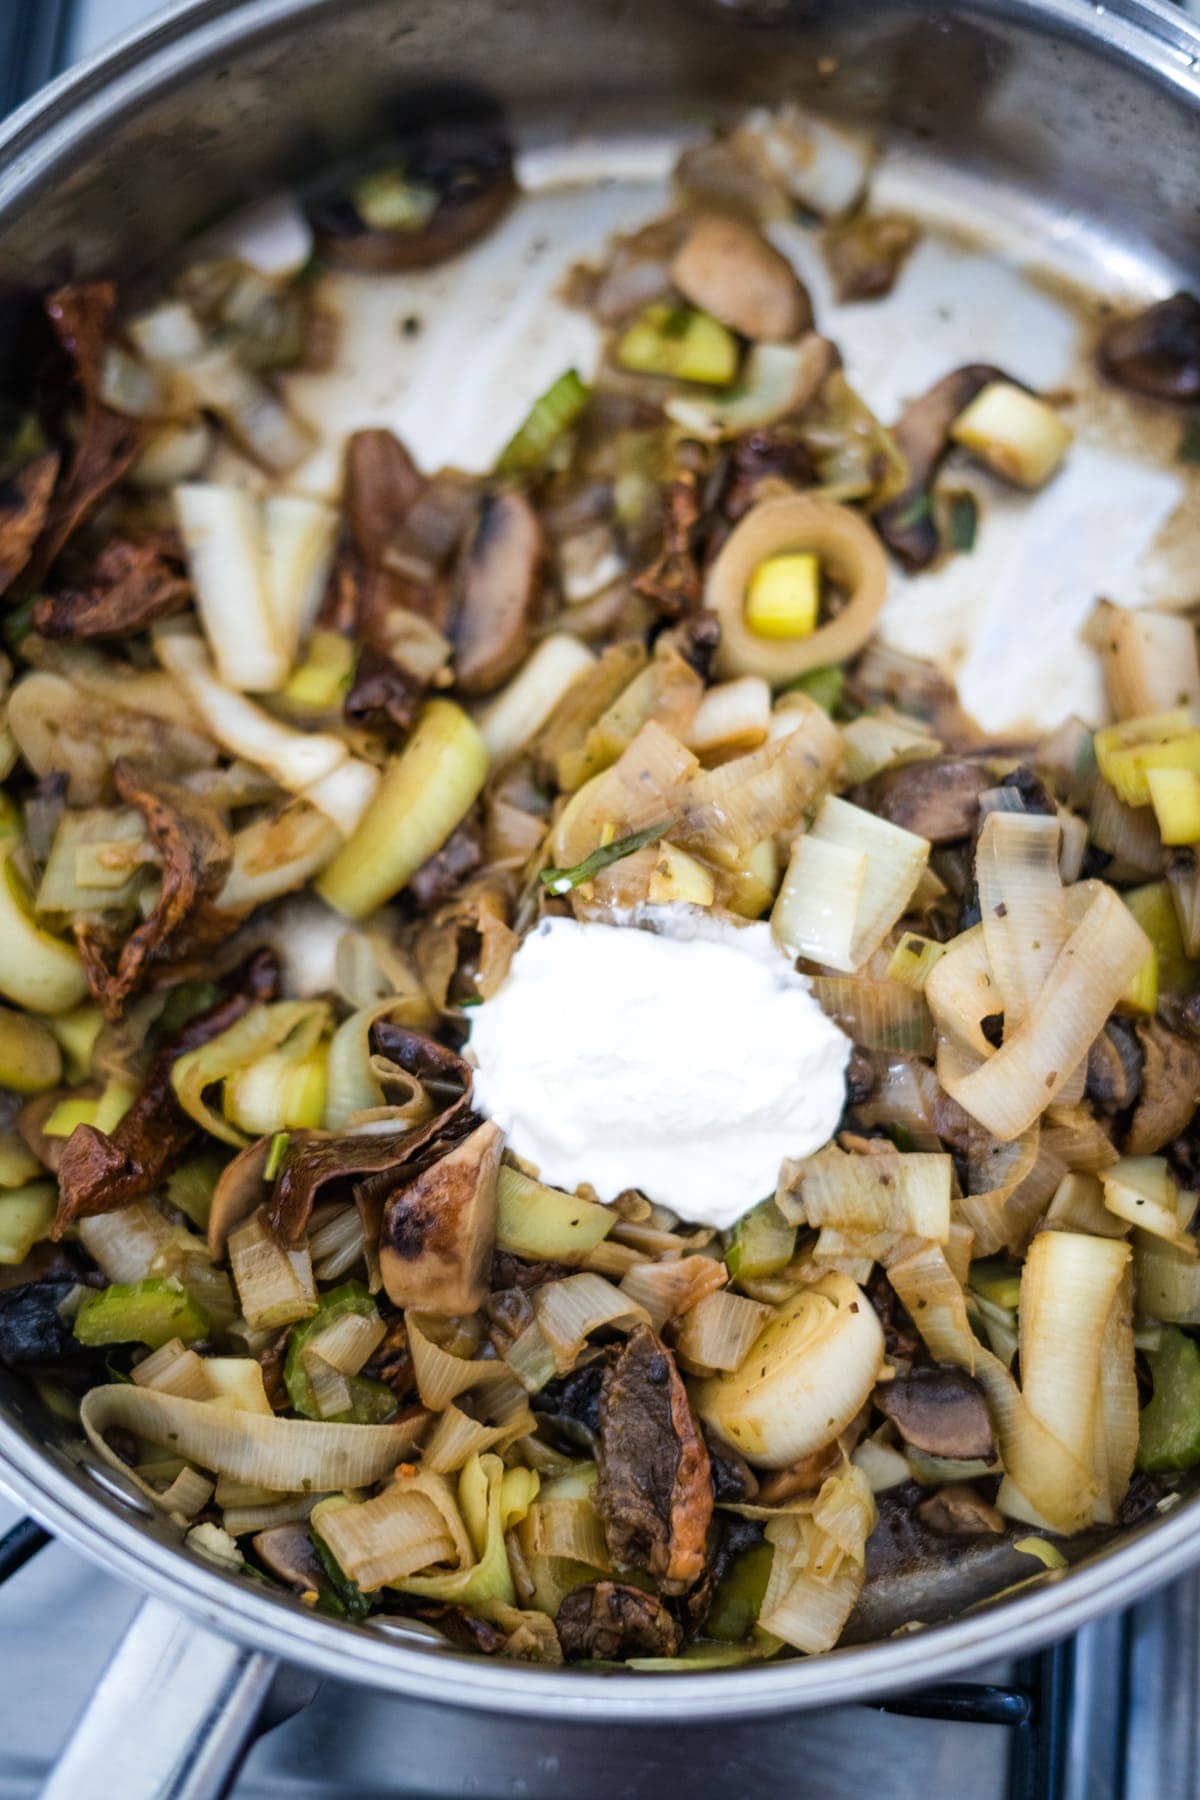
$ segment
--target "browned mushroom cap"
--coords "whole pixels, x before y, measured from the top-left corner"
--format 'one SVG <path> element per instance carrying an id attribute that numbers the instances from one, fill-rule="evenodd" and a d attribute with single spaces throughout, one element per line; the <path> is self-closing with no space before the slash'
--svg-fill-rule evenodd
<path id="1" fill-rule="evenodd" d="M 995 1506 L 984 1500 L 967 1484 L 952 1484 L 940 1489 L 919 1504 L 916 1512 L 924 1524 L 942 1536 L 971 1537 L 987 1534 L 1001 1534 L 1007 1529 L 1004 1517 Z"/>
<path id="2" fill-rule="evenodd" d="M 223 1170 L 213 1191 L 207 1228 L 207 1244 L 210 1257 L 216 1262 L 223 1257 L 228 1236 L 266 1200 L 268 1191 L 265 1174 L 273 1140 L 268 1136 L 251 1144 L 237 1154 Z"/>
<path id="3" fill-rule="evenodd" d="M 328 1581 L 307 1526 L 298 1521 L 269 1528 L 258 1533 L 252 1538 L 252 1547 L 265 1566 L 282 1581 L 300 1593 L 319 1591 Z"/>
<path id="4" fill-rule="evenodd" d="M 930 489 L 939 466 L 950 445 L 949 431 L 955 419 L 991 381 L 1011 379 L 992 365 L 967 365 L 947 375 L 906 407 L 892 432 L 895 442 L 908 464 L 909 478 L 904 490 L 875 515 L 876 528 L 894 554 L 910 569 L 922 569 L 937 557 L 941 544 L 930 501 Z"/>
<path id="5" fill-rule="evenodd" d="M 841 662 L 856 653 L 870 636 L 887 595 L 887 563 L 876 537 L 864 520 L 848 508 L 811 495 L 789 495 L 760 502 L 737 524 L 707 575 L 704 603 L 720 617 L 721 639 L 715 664 L 721 676 L 758 675 L 777 686 L 818 667 Z M 818 557 L 823 573 L 847 595 L 846 603 L 833 619 L 805 638 L 765 639 L 751 631 L 745 620 L 745 595 L 754 572 L 764 560 L 786 552 L 812 552 Z"/>
<path id="6" fill-rule="evenodd" d="M 1200 1048 L 1154 1019 L 1139 1022 L 1136 1029 L 1142 1056 L 1141 1091 L 1123 1147 L 1125 1154 L 1138 1156 L 1156 1153 L 1185 1130 L 1200 1100 Z"/>
<path id="7" fill-rule="evenodd" d="M 996 1454 L 984 1392 L 964 1370 L 947 1366 L 927 1367 L 919 1366 L 876 1389 L 875 1403 L 892 1420 L 907 1443 L 927 1454 L 953 1460 L 994 1462 Z"/>
<path id="8" fill-rule="evenodd" d="M 968 837 L 978 824 L 978 803 L 980 794 L 995 783 L 980 764 L 967 759 L 935 758 L 892 770 L 872 782 L 869 791 L 871 810 L 889 821 L 922 836 L 935 845 L 948 844 Z"/>
<path id="9" fill-rule="evenodd" d="M 462 567 L 458 612 L 454 628 L 456 680 L 462 691 L 473 695 L 490 693 L 515 671 L 527 655 L 542 549 L 542 532 L 536 515 L 522 493 L 510 492 L 486 498 Z"/>
<path id="10" fill-rule="evenodd" d="M 691 1585 L 703 1571 L 707 1533 L 713 1510 L 710 1459 L 672 1355 L 648 1327 L 638 1326 L 604 1376 L 600 1404 L 599 1479 L 595 1495 L 610 1551 L 617 1566 L 642 1569 L 675 1590 Z"/>
<path id="11" fill-rule="evenodd" d="M 377 172 L 432 195 L 436 203 L 426 221 L 393 229 L 373 229 L 361 213 L 352 192 L 325 195 L 310 203 L 308 210 L 321 255 L 334 266 L 366 272 L 388 271 L 427 266 L 449 259 L 483 236 L 506 212 L 516 194 L 510 145 L 493 120 L 467 120 L 437 124 L 400 147 L 395 168 Z"/>
<path id="12" fill-rule="evenodd" d="M 634 1656 L 674 1656 L 682 1639 L 679 1625 L 661 1601 L 651 1594 L 611 1581 L 603 1581 L 578 1587 L 563 1600 L 555 1622 L 564 1656 L 569 1661 L 590 1660 L 619 1661 Z"/>
<path id="13" fill-rule="evenodd" d="M 1099 360 L 1103 372 L 1120 385 L 1158 399 L 1191 400 L 1200 395 L 1200 301 L 1189 292 L 1181 292 L 1129 318 L 1116 321 L 1107 328 L 1100 343 Z"/>
<path id="14" fill-rule="evenodd" d="M 686 300 L 746 337 L 757 341 L 785 341 L 796 337 L 813 323 L 811 301 L 790 263 L 752 226 L 725 214 L 702 214 L 693 225 L 672 263 L 672 279 Z"/>
<path id="15" fill-rule="evenodd" d="M 383 1212 L 379 1251 L 383 1287 L 394 1304 L 436 1314 L 452 1315 L 475 1312 L 486 1298 L 496 1230 L 497 1178 L 503 1141 L 498 1127 L 487 1121 L 441 1159 L 389 1197 Z"/>

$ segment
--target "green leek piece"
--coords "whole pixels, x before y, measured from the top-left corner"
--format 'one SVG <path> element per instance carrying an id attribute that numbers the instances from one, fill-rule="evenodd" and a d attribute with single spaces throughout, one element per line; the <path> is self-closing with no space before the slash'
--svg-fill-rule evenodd
<path id="1" fill-rule="evenodd" d="M 738 373 L 739 349 L 733 333 L 711 316 L 687 306 L 672 306 L 659 303 L 647 307 L 621 337 L 615 355 L 620 367 L 637 372 L 724 387 L 729 385 Z"/>
<path id="2" fill-rule="evenodd" d="M 487 777 L 490 757 L 477 727 L 463 710 L 445 699 L 434 699 L 426 705 L 407 744 L 387 769 L 358 826 L 319 876 L 315 889 L 328 904 L 352 919 L 362 919 L 400 891 L 427 859 L 440 849 L 475 801 Z"/>
<path id="3" fill-rule="evenodd" d="M 784 692 L 803 692 L 832 717 L 840 701 L 845 683 L 844 669 L 836 665 L 828 665 L 807 672 L 786 685 Z"/>
<path id="4" fill-rule="evenodd" d="M 318 1602 L 318 1608 L 359 1623 L 370 1615 L 372 1603 L 370 1598 L 341 1569 L 336 1559 L 316 1530 L 310 1529 L 310 1537 L 329 1584 L 329 1589 Z"/>
<path id="5" fill-rule="evenodd" d="M 66 1096 L 53 1110 L 42 1126 L 43 1133 L 49 1137 L 68 1138 L 79 1124 L 87 1124 L 106 1134 L 110 1134 L 129 1109 L 136 1095 L 133 1088 L 114 1079 L 109 1081 L 100 1096 Z"/>
<path id="6" fill-rule="evenodd" d="M 293 1408 L 303 1418 L 320 1419 L 303 1357 L 305 1349 L 338 1319 L 351 1313 L 373 1320 L 379 1317 L 376 1302 L 361 1283 L 349 1281 L 323 1293 L 317 1312 L 292 1330 L 284 1370 L 284 1379 Z M 388 1404 L 384 1419 L 396 1411 L 396 1397 L 386 1385 L 361 1376 L 346 1377 L 352 1398 L 351 1410 L 336 1417 L 336 1423 L 378 1423 L 383 1394 Z"/>
<path id="7" fill-rule="evenodd" d="M 21 829 L 21 815 L 12 799 L 6 793 L 0 792 L 0 838 L 6 838 L 18 835 Z"/>
<path id="8" fill-rule="evenodd" d="M 402 165 L 397 164 L 373 172 L 355 181 L 350 194 L 354 207 L 363 223 L 369 230 L 380 232 L 421 230 L 431 219 L 439 204 L 439 195 L 433 187 L 409 179 Z"/>
<path id="9" fill-rule="evenodd" d="M 69 1081 L 77 1084 L 90 1078 L 96 1042 L 104 1023 L 103 1014 L 98 1006 L 90 1002 L 85 1002 L 66 1013 L 60 1014 L 49 1021 L 50 1028 L 66 1056 L 66 1071 Z"/>
<path id="10" fill-rule="evenodd" d="M 517 476 L 533 474 L 542 469 L 558 440 L 576 422 L 590 398 L 590 389 L 572 367 L 566 371 L 536 400 L 520 426 L 510 439 L 497 460 L 495 471 L 499 476 Z"/>
<path id="11" fill-rule="evenodd" d="M 182 1164 L 169 1175 L 167 1183 L 167 1199 L 176 1207 L 201 1231 L 206 1231 L 214 1190 L 225 1165 L 221 1156 L 206 1152 Z"/>
<path id="12" fill-rule="evenodd" d="M 0 1188 L 19 1188 L 36 1179 L 40 1179 L 44 1173 L 42 1164 L 16 1132 L 0 1132 Z"/>
<path id="13" fill-rule="evenodd" d="M 961 491 L 950 496 L 947 507 L 946 524 L 949 547 L 958 552 L 967 553 L 973 550 L 976 540 L 978 521 L 978 504 L 974 495 L 968 491 Z"/>
<path id="14" fill-rule="evenodd" d="M 797 1228 L 787 1223 L 772 1198 L 768 1198 L 744 1215 L 733 1227 L 725 1261 L 732 1279 L 753 1279 L 778 1273 L 790 1262 L 794 1253 Z"/>
<path id="15" fill-rule="evenodd" d="M 73 1329 L 78 1342 L 90 1347 L 126 1343 L 142 1343 L 155 1350 L 176 1337 L 187 1343 L 206 1337 L 209 1329 L 209 1316 L 175 1277 L 153 1277 L 134 1283 L 112 1285 L 100 1291 L 88 1292 L 74 1318 Z"/>
<path id="16" fill-rule="evenodd" d="M 618 1220 L 616 1211 L 547 1186 L 509 1166 L 500 1167 L 497 1188 L 498 1210 L 496 1248 L 533 1261 L 571 1261 L 580 1259 L 606 1237 Z"/>
<path id="17" fill-rule="evenodd" d="M 14 860 L 20 842 L 16 837 L 0 840 L 0 993 L 20 1007 L 37 1014 L 59 1014 L 74 1008 L 86 997 L 88 989 L 81 958 L 73 945 L 43 929 L 35 919 L 32 898 Z"/>
<path id="18" fill-rule="evenodd" d="M 338 632 L 320 629 L 312 634 L 304 661 L 291 674 L 283 690 L 283 698 L 292 706 L 307 712 L 323 713 L 340 706 L 352 683 L 357 653 L 352 641 Z"/>
<path id="19" fill-rule="evenodd" d="M 221 995 L 216 983 L 202 980 L 184 981 L 171 989 L 158 1022 L 158 1029 L 165 1037 L 174 1034 L 195 1017 L 211 1008 Z"/>
<path id="20" fill-rule="evenodd" d="M 1169 884 L 1162 880 L 1124 891 L 1121 897 L 1150 940 L 1157 959 L 1158 988 L 1163 993 L 1185 995 L 1193 993 L 1200 979 L 1200 960 L 1188 957 L 1185 951 L 1177 913 Z"/>
<path id="21" fill-rule="evenodd" d="M 54 1220 L 57 1209 L 57 1188 L 53 1181 L 41 1181 L 0 1192 L 0 1264 L 16 1265 L 25 1261 L 34 1244 L 46 1237 Z"/>
<path id="22" fill-rule="evenodd" d="M 972 1261 L 969 1269 L 968 1286 L 983 1298 L 993 1304 L 1009 1310 L 1017 1310 L 1020 1302 L 1020 1269 L 1001 1255 Z"/>
<path id="23" fill-rule="evenodd" d="M 0 1086 L 21 1094 L 41 1093 L 55 1087 L 61 1078 L 62 1060 L 60 1045 L 47 1024 L 24 1013 L 0 1006 Z"/>
<path id="24" fill-rule="evenodd" d="M 541 872 L 540 881 L 554 896 L 561 896 L 591 880 L 605 869 L 665 835 L 671 830 L 675 820 L 663 820 L 598 848 L 571 869 L 547 868 Z"/>
<path id="25" fill-rule="evenodd" d="M 279 1174 L 290 1140 L 290 1133 L 280 1131 L 273 1136 L 262 1178 L 267 1182 L 273 1182 Z"/>
<path id="26" fill-rule="evenodd" d="M 1186 1470 L 1200 1462 L 1200 1344 L 1174 1325 L 1164 1328 L 1160 1349 L 1146 1352 L 1153 1381 L 1153 1395 L 1140 1414 L 1139 1445 L 1136 1466 L 1140 1472 L 1155 1474 Z"/>
<path id="27" fill-rule="evenodd" d="M 327 1044 L 320 1043 L 298 1059 L 288 1045 L 229 1075 L 224 1090 L 225 1118 L 254 1138 L 293 1129 L 315 1129 L 322 1123 L 326 1094 Z"/>
<path id="28" fill-rule="evenodd" d="M 717 1586 L 704 1628 L 704 1635 L 726 1643 L 742 1643 L 750 1637 L 756 1625 L 768 1584 L 773 1557 L 773 1545 L 763 1542 L 750 1546 L 735 1558 Z"/>

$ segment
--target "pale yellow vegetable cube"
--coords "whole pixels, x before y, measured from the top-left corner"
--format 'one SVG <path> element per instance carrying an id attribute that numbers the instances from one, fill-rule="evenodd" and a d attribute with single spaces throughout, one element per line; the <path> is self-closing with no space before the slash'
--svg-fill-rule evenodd
<path id="1" fill-rule="evenodd" d="M 1003 478 L 1033 489 L 1044 485 L 1060 466 L 1074 433 L 1048 404 L 1013 384 L 1001 381 L 989 383 L 951 425 L 950 437 L 976 455 Z"/>
<path id="2" fill-rule="evenodd" d="M 810 552 L 783 553 L 768 559 L 759 566 L 752 577 L 746 594 L 745 615 L 747 627 L 758 636 L 775 639 L 795 639 L 810 636 L 817 627 L 820 595 L 820 568 L 817 556 Z"/>
<path id="3" fill-rule="evenodd" d="M 1184 845 L 1200 842 L 1200 777 L 1190 769 L 1152 767 L 1146 770 L 1146 781 L 1164 845 Z"/>
<path id="4" fill-rule="evenodd" d="M 650 878 L 647 897 L 651 905 L 679 902 L 705 907 L 712 905 L 714 897 L 714 884 L 711 876 L 701 863 L 684 851 L 664 841 L 659 847 L 653 872 Z"/>

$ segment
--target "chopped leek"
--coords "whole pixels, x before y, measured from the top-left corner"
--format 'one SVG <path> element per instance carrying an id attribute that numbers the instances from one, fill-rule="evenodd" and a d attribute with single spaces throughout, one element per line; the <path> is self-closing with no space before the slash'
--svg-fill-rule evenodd
<path id="1" fill-rule="evenodd" d="M 573 867 L 564 869 L 551 867 L 542 871 L 540 877 L 542 883 L 554 896 L 561 896 L 591 880 L 610 866 L 662 837 L 674 824 L 675 820 L 662 820 L 598 848 Z"/>
<path id="2" fill-rule="evenodd" d="M 259 503 L 248 490 L 214 482 L 185 482 L 174 490 L 176 518 L 187 553 L 200 618 L 222 681 L 232 689 L 251 692 L 272 692 L 282 686 L 288 671 L 288 654 L 276 621 L 268 581 Z"/>
<path id="3" fill-rule="evenodd" d="M 1178 708 L 1170 711 L 1126 720 L 1095 732 L 1094 744 L 1099 773 L 1125 805 L 1135 807 L 1150 805 L 1151 797 L 1147 776 L 1149 768 L 1189 770 L 1200 773 L 1200 734 L 1188 709 Z"/>
<path id="4" fill-rule="evenodd" d="M 732 1230 L 725 1260 L 731 1279 L 750 1280 L 779 1273 L 790 1262 L 795 1250 L 796 1227 L 784 1219 L 772 1197 L 763 1201 L 737 1221 Z"/>
<path id="5" fill-rule="evenodd" d="M 23 1263 L 34 1245 L 48 1235 L 57 1209 L 57 1191 L 54 1182 L 40 1181 L 21 1186 L 7 1188 L 0 1193 L 0 1264 L 13 1265 Z"/>
<path id="6" fill-rule="evenodd" d="M 1013 1311 L 1020 1305 L 1020 1269 L 1002 1257 L 997 1256 L 973 1261 L 970 1266 L 969 1285 L 972 1290 L 993 1304 Z"/>
<path id="7" fill-rule="evenodd" d="M 9 1189 L 21 1187 L 42 1176 L 44 1167 L 16 1132 L 0 1132 L 0 1188 Z"/>
<path id="8" fill-rule="evenodd" d="M 66 1057 L 66 1076 L 72 1083 L 87 1080 L 92 1070 L 92 1060 L 96 1042 L 104 1022 L 100 1008 L 91 1002 L 86 1002 L 49 1020 L 50 1028 Z"/>
<path id="9" fill-rule="evenodd" d="M 61 1014 L 77 1006 L 87 996 L 87 983 L 80 957 L 74 946 L 42 929 L 36 921 L 31 896 L 15 864 L 16 838 L 0 840 L 0 994 L 29 1011 L 40 1014 Z"/>
<path id="10" fill-rule="evenodd" d="M 1069 426 L 1044 402 L 1012 383 L 997 380 L 988 384 L 950 426 L 950 438 L 978 455 L 995 473 L 1022 486 L 1031 488 L 1043 486 L 1058 469 L 1074 436 Z"/>
<path id="11" fill-rule="evenodd" d="M 326 1093 L 327 1046 L 320 1044 L 298 1059 L 289 1046 L 277 1050 L 227 1076 L 224 1092 L 224 1109 L 227 1119 L 253 1138 L 295 1130 L 318 1128 L 322 1124 Z"/>
<path id="12" fill-rule="evenodd" d="M 540 731 L 584 672 L 594 667 L 596 658 L 581 640 L 566 632 L 556 632 L 543 639 L 514 677 L 478 716 L 477 723 L 492 762 L 498 766 L 508 760 Z"/>
<path id="13" fill-rule="evenodd" d="M 204 1153 L 182 1164 L 169 1175 L 167 1183 L 167 1199 L 176 1207 L 201 1231 L 206 1231 L 213 1193 L 224 1166 L 223 1159 L 212 1153 Z"/>
<path id="14" fill-rule="evenodd" d="M 509 1166 L 500 1167 L 497 1185 L 498 1212 L 496 1242 L 499 1249 L 533 1261 L 562 1262 L 579 1261 L 608 1235 L 619 1216 L 607 1207 L 553 1189 Z"/>
<path id="15" fill-rule="evenodd" d="M 318 1310 L 291 1332 L 283 1376 L 293 1408 L 305 1419 L 329 1418 L 340 1422 L 366 1424 L 384 1422 L 398 1411 L 395 1395 L 383 1384 L 355 1373 L 344 1377 L 346 1406 L 340 1411 L 323 1412 L 314 1385 L 313 1370 L 304 1352 L 339 1319 L 351 1314 L 373 1322 L 380 1318 L 375 1301 L 359 1283 L 351 1281 L 322 1293 Z"/>
<path id="16" fill-rule="evenodd" d="M 329 904 L 353 919 L 364 917 L 405 886 L 415 871 L 443 845 L 478 795 L 488 773 L 488 753 L 480 733 L 466 713 L 449 701 L 438 699 L 428 702 L 403 752 L 389 765 L 357 828 L 317 879 L 316 890 Z"/>
<path id="17" fill-rule="evenodd" d="M 945 951 L 947 945 L 911 932 L 905 932 L 898 941 L 885 972 L 886 979 L 898 981 L 909 987 L 922 990 L 931 971 Z"/>
<path id="18" fill-rule="evenodd" d="M 1193 844 L 1200 841 L 1200 777 L 1191 769 L 1147 766 L 1146 780 L 1163 844 L 1170 846 Z"/>
<path id="19" fill-rule="evenodd" d="M 324 1063 L 316 1072 L 309 1066 L 328 1025 L 329 1008 L 321 1001 L 286 1001 L 254 1007 L 223 1033 L 176 1059 L 171 1071 L 171 1083 L 181 1106 L 201 1127 L 224 1142 L 239 1147 L 247 1140 L 231 1121 L 234 1116 L 256 1120 L 270 1110 L 271 1122 L 264 1125 L 250 1124 L 249 1129 L 259 1136 L 283 1128 L 294 1121 L 277 1117 L 279 1111 L 303 1110 L 306 1123 L 319 1123 L 324 1101 Z M 225 1119 L 213 1110 L 205 1098 L 207 1091 L 221 1081 L 233 1087 L 232 1101 Z M 244 1087 L 237 1086 L 244 1076 L 250 1078 Z M 319 1086 L 319 1105 L 312 1105 Z"/>
<path id="20" fill-rule="evenodd" d="M 54 1087 L 61 1077 L 62 1061 L 59 1043 L 47 1024 L 26 1014 L 0 1007 L 0 1087 L 22 1094 L 38 1093 Z"/>
<path id="21" fill-rule="evenodd" d="M 536 400 L 522 423 L 501 452 L 495 466 L 496 474 L 502 476 L 522 476 L 535 474 L 543 468 L 560 438 L 576 421 L 586 406 L 591 392 L 574 368 L 566 371 Z"/>
<path id="22" fill-rule="evenodd" d="M 689 307 L 656 303 L 646 308 L 621 337 L 615 353 L 620 367 L 636 372 L 723 387 L 732 382 L 737 372 L 739 356 L 737 341 L 731 332 L 712 317 Z"/>
<path id="23" fill-rule="evenodd" d="M 109 1080 L 100 1096 L 67 1096 L 53 1109 L 41 1128 L 47 1137 L 68 1138 L 79 1124 L 89 1124 L 102 1133 L 111 1133 L 132 1104 L 137 1092 L 125 1082 Z"/>
<path id="24" fill-rule="evenodd" d="M 1168 882 L 1159 881 L 1124 891 L 1121 897 L 1150 940 L 1155 959 L 1158 989 L 1163 993 L 1183 995 L 1192 993 L 1200 980 L 1200 960 L 1188 956 L 1183 943 L 1178 916 Z"/>
<path id="25" fill-rule="evenodd" d="M 660 845 L 648 885 L 647 898 L 650 905 L 685 904 L 706 907 L 712 906 L 715 890 L 713 878 L 705 866 L 686 852 L 665 841 Z"/>
<path id="26" fill-rule="evenodd" d="M 817 627 L 820 599 L 820 563 L 811 551 L 776 554 L 759 565 L 748 584 L 745 603 L 745 616 L 747 627 L 759 637 L 792 639 L 809 636 Z"/>
<path id="27" fill-rule="evenodd" d="M 356 655 L 352 640 L 335 631 L 317 630 L 312 634 L 305 659 L 292 673 L 282 691 L 282 697 L 291 706 L 302 712 L 323 713 L 339 707 L 352 681 Z"/>
<path id="28" fill-rule="evenodd" d="M 81 1343 L 88 1346 L 141 1342 L 155 1350 L 176 1337 L 186 1343 L 204 1338 L 209 1330 L 209 1317 L 178 1280 L 172 1277 L 151 1277 L 138 1282 L 116 1284 L 86 1295 L 73 1321 L 74 1334 Z"/>
<path id="29" fill-rule="evenodd" d="M 1168 1473 L 1188 1469 L 1200 1461 L 1200 1345 L 1176 1326 L 1165 1327 L 1159 1350 L 1146 1352 L 1153 1381 L 1153 1395 L 1140 1414 L 1137 1468 L 1144 1473 Z"/>
<path id="30" fill-rule="evenodd" d="M 704 1627 L 705 1635 L 727 1643 L 742 1643 L 752 1635 L 766 1593 L 774 1552 L 770 1543 L 753 1544 L 734 1559 L 717 1585 Z"/>
<path id="31" fill-rule="evenodd" d="M 289 1251 L 280 1246 L 258 1211 L 230 1234 L 227 1243 L 230 1267 L 241 1307 L 248 1324 L 256 1330 L 269 1330 L 313 1316 L 319 1306 L 307 1247 Z"/>

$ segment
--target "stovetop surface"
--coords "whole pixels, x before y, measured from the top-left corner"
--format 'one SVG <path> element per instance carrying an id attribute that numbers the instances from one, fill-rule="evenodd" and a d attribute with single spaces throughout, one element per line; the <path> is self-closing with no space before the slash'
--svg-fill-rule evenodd
<path id="1" fill-rule="evenodd" d="M 435 1800 L 659 1800 L 686 1791 L 689 1800 L 731 1800 L 772 1790 L 824 1800 L 877 1795 L 888 1800 L 1196 1800 L 1200 1793 L 1200 1577 L 1152 1597 L 1127 1616 L 1098 1622 L 1065 1647 L 1019 1666 L 999 1665 L 970 1672 L 970 1684 L 996 1684 L 999 1696 L 976 1689 L 917 1697 L 915 1704 L 958 1717 L 910 1717 L 866 1707 L 717 1726 L 624 1727 L 501 1719 L 326 1682 L 300 1711 L 258 1738 L 232 1791 L 233 1800 L 320 1800 L 426 1796 Z M 0 1587 L 0 1800 L 34 1797 L 140 1604 L 138 1595 L 62 1545 L 50 1543 Z M 152 0 L 0 0 L 0 114 L 56 71 L 157 10 Z M 1026 1708 L 1031 1718 L 1023 1727 L 976 1722 L 980 1715 Z M 21 1514 L 0 1497 L 0 1534 L 19 1523 Z M 99 1770 L 94 1795 L 108 1799 Z"/>

